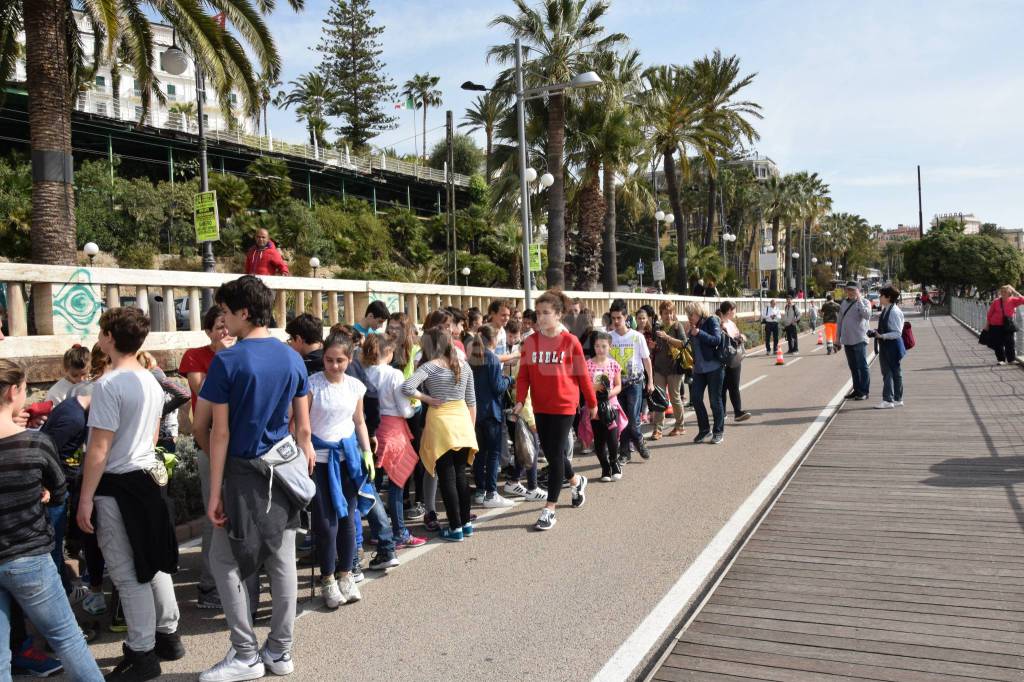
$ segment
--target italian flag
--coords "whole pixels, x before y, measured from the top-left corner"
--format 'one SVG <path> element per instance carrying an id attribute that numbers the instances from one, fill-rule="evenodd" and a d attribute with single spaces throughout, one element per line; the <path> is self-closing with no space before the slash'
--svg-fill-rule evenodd
<path id="1" fill-rule="evenodd" d="M 414 103 L 413 98 L 409 97 L 405 102 L 398 102 L 394 104 L 394 109 L 405 109 L 410 110 L 414 109 Z"/>

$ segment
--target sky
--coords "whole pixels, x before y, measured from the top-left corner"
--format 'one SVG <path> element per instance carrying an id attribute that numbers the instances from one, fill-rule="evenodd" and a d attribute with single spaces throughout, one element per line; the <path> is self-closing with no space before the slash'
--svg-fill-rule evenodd
<path id="1" fill-rule="evenodd" d="M 784 172 L 817 171 L 830 186 L 835 211 L 857 213 L 886 228 L 917 223 L 916 166 L 921 166 L 925 223 L 936 213 L 970 213 L 1005 227 L 1024 227 L 1024 38 L 1024 0 L 862 0 L 854 3 L 835 0 L 613 0 L 604 22 L 606 30 L 626 33 L 646 64 L 685 64 L 716 49 L 740 56 L 743 72 L 757 74 L 745 97 L 762 104 L 764 119 L 755 124 L 761 138 L 753 148 L 774 160 Z M 510 0 L 374 0 L 375 22 L 386 27 L 381 43 L 387 72 L 398 86 L 417 73 L 438 74 L 445 104 L 428 112 L 428 149 L 444 137 L 444 109 L 452 109 L 458 122 L 475 94 L 458 89 L 463 80 L 491 83 L 502 67 L 486 60 L 488 47 L 509 41 L 503 29 L 487 27 L 493 16 L 515 10 Z M 302 14 L 281 8 L 269 19 L 284 63 L 284 82 L 315 68 L 320 58 L 315 49 L 330 0 L 308 0 Z M 371 142 L 406 154 L 413 152 L 413 111 L 396 111 L 399 126 Z M 276 138 L 298 141 L 307 137 L 291 110 L 270 113 L 271 130 Z M 416 132 L 421 131 L 422 112 L 417 112 Z"/>

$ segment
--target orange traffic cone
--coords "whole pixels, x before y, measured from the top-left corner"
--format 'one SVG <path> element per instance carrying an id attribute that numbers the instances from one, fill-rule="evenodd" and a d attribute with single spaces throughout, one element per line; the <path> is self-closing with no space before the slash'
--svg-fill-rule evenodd
<path id="1" fill-rule="evenodd" d="M 823 335 L 821 330 L 818 330 L 817 339 L 817 345 L 823 345 Z"/>
<path id="2" fill-rule="evenodd" d="M 775 365 L 784 365 L 785 363 L 782 349 L 780 346 L 776 351 L 776 358 Z"/>

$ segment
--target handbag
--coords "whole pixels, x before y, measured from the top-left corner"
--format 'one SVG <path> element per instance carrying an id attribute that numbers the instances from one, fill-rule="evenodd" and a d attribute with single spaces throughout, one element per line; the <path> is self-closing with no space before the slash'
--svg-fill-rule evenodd
<path id="1" fill-rule="evenodd" d="M 646 398 L 649 411 L 654 412 L 665 412 L 669 406 L 669 401 L 663 389 L 656 385 L 653 390 L 647 394 Z"/>
<path id="2" fill-rule="evenodd" d="M 734 348 L 735 352 L 730 361 L 728 367 L 735 369 L 740 367 L 745 355 L 745 347 L 741 339 L 733 339 L 727 336 L 727 338 Z"/>
<path id="3" fill-rule="evenodd" d="M 683 346 L 678 348 L 672 347 L 671 351 L 674 363 L 675 374 L 684 374 L 692 370 L 694 364 L 693 351 L 689 339 L 687 339 Z"/>
<path id="4" fill-rule="evenodd" d="M 1017 329 L 1016 325 L 1013 319 L 1008 315 L 1006 313 L 1004 304 L 1000 303 L 1003 314 L 1004 319 L 1003 326 L 1005 331 L 1009 334 L 1016 333 Z"/>
<path id="5" fill-rule="evenodd" d="M 978 343 L 981 345 L 991 348 L 993 347 L 993 341 L 992 336 L 989 329 L 983 329 L 980 333 Z"/>
<path id="6" fill-rule="evenodd" d="M 262 464 L 269 471 L 267 512 L 270 510 L 273 486 L 275 482 L 282 487 L 283 491 L 295 501 L 300 508 L 306 506 L 315 496 L 316 486 L 309 474 L 307 459 L 292 436 L 289 435 L 271 447 L 269 451 L 260 458 Z"/>

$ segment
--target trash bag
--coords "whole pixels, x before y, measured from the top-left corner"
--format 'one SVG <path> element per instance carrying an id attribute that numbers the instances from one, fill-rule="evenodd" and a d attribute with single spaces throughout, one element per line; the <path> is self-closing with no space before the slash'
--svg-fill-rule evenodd
<path id="1" fill-rule="evenodd" d="M 525 420 L 520 417 L 515 421 L 515 461 L 518 466 L 524 468 L 531 468 L 536 460 L 536 451 L 533 434 L 530 429 Z"/>

